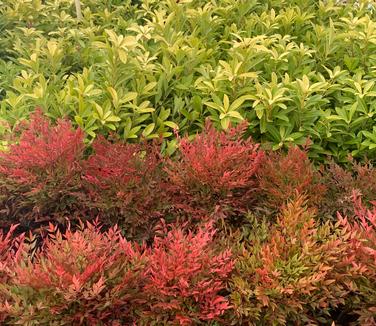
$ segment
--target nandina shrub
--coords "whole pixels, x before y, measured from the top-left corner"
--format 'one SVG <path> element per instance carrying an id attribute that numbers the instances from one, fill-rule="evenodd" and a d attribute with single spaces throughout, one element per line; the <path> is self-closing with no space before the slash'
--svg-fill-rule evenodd
<path id="1" fill-rule="evenodd" d="M 359 316 L 358 321 L 361 325 L 376 325 L 376 207 L 371 210 L 364 207 L 358 194 L 353 191 L 353 197 L 355 216 L 350 218 L 339 216 L 338 228 L 342 228 L 342 237 L 349 244 L 345 261 L 347 265 L 344 272 L 352 275 L 351 284 L 352 290 L 351 295 L 347 301 L 348 309 L 354 314 Z"/>
<path id="2" fill-rule="evenodd" d="M 320 173 L 315 170 L 305 151 L 297 147 L 290 147 L 287 154 L 273 152 L 269 152 L 257 174 L 258 176 L 261 196 L 263 197 L 262 206 L 267 207 L 274 210 L 278 209 L 290 199 L 294 198 L 297 193 L 305 195 L 309 206 L 317 205 L 323 197 L 326 189 L 322 181 Z"/>
<path id="3" fill-rule="evenodd" d="M 263 155 L 258 144 L 253 143 L 251 139 L 241 138 L 247 126 L 243 124 L 236 128 L 221 132 L 216 130 L 208 120 L 204 131 L 192 140 L 187 136 L 178 140 L 178 156 L 176 160 L 166 160 L 165 170 L 171 186 L 169 190 L 173 201 L 177 208 L 181 208 L 191 211 L 201 212 L 205 215 L 209 215 L 217 205 L 226 207 L 244 210 L 254 199 L 254 193 L 257 187 L 257 182 L 255 175 L 259 168 Z"/>
<path id="4" fill-rule="evenodd" d="M 115 227 L 104 233 L 100 232 L 100 228 L 94 224 L 87 223 L 86 228 L 73 231 L 68 229 L 63 235 L 51 225 L 49 238 L 45 240 L 43 247 L 32 258 L 25 258 L 11 269 L 11 277 L 6 284 L 2 284 L 1 291 L 7 300 L 1 303 L 1 312 L 7 316 L 7 324 L 30 324 L 89 325 L 105 324 L 116 321 L 120 324 L 125 324 L 135 319 L 135 308 L 141 299 L 140 292 L 143 282 L 142 272 L 144 267 L 145 261 L 142 248 L 127 242 L 121 235 L 119 230 Z"/>
<path id="5" fill-rule="evenodd" d="M 152 324 L 175 325 L 191 325 L 206 324 L 210 321 L 219 320 L 221 315 L 230 308 L 228 300 L 220 293 L 226 289 L 226 282 L 233 268 L 234 263 L 231 252 L 220 247 L 213 246 L 213 238 L 215 231 L 209 223 L 195 233 L 190 232 L 186 233 L 181 229 L 175 228 L 168 232 L 162 232 L 168 236 L 158 235 L 148 256 L 149 261 L 146 271 L 147 284 L 144 289 L 147 299 L 143 313 L 143 321 L 148 325 Z"/>
<path id="6" fill-rule="evenodd" d="M 160 211 L 163 205 L 163 193 L 160 188 L 161 183 L 160 168 L 161 163 L 157 144 L 133 144 L 116 142 L 112 143 L 100 136 L 93 144 L 93 153 L 84 164 L 84 171 L 83 176 L 84 184 L 89 200 L 88 205 L 98 211 L 104 222 L 119 223 L 125 231 L 128 237 L 140 236 L 144 239 L 149 239 L 155 223 L 160 217 Z"/>
<path id="7" fill-rule="evenodd" d="M 335 217 L 337 212 L 338 211 L 347 216 L 352 216 L 355 214 L 353 202 L 353 190 L 359 191 L 362 196 L 363 202 L 366 206 L 371 207 L 371 202 L 376 200 L 376 170 L 371 163 L 361 164 L 353 161 L 350 167 L 346 169 L 332 162 L 325 171 L 324 178 L 324 182 L 327 188 L 327 196 L 325 196 L 319 206 L 320 215 L 325 216 L 331 216 Z"/>
<path id="8" fill-rule="evenodd" d="M 18 258 L 7 267 L 8 279 L 0 284 L 0 294 L 3 299 L 0 303 L 0 314 L 3 318 L 4 324 L 87 325 L 149 325 L 157 322 L 170 325 L 207 323 L 219 320 L 223 313 L 231 307 L 221 292 L 226 289 L 226 281 L 233 267 L 233 262 L 230 251 L 216 245 L 213 239 L 214 231 L 209 225 L 193 233 L 183 231 L 176 227 L 157 236 L 154 244 L 148 248 L 127 241 L 116 226 L 103 233 L 98 225 L 87 223 L 85 228 L 81 226 L 73 232 L 69 227 L 62 235 L 55 226 L 50 226 L 49 237 L 44 240 L 44 244 L 30 256 L 31 245 L 25 241 L 21 251 L 11 253 L 10 259 Z M 6 237 L 3 248 L 9 247 L 10 243 Z"/>
<path id="9" fill-rule="evenodd" d="M 19 245 L 22 244 L 24 238 L 23 235 L 17 236 L 19 237 L 14 237 L 16 225 L 12 225 L 7 233 L 5 235 L 2 229 L 0 229 L 0 284 L 7 284 L 10 280 L 12 275 L 11 275 L 10 271 L 13 266 L 18 263 L 22 250 L 22 246 Z M 0 310 L 0 322 L 3 322 L 7 318 L 7 314 Z M 0 290 L 0 302 L 4 303 L 6 300 L 6 298 Z"/>
<path id="10" fill-rule="evenodd" d="M 29 122 L 22 131 L 19 141 L 9 147 L 8 151 L 0 153 L 0 219 L 2 223 L 41 220 L 45 218 L 60 217 L 71 213 L 71 208 L 77 203 L 76 193 L 80 192 L 80 161 L 82 157 L 84 148 L 84 135 L 81 129 L 73 130 L 70 122 L 60 119 L 54 127 L 42 114 L 38 109 L 31 117 Z"/>
<path id="11" fill-rule="evenodd" d="M 240 244 L 239 255 L 231 285 L 232 292 L 231 297 L 234 307 L 236 323 L 246 322 L 251 325 L 276 324 L 280 325 L 293 324 L 323 324 L 331 321 L 330 314 L 332 310 L 344 304 L 351 290 L 348 285 L 352 283 L 352 276 L 347 272 L 345 259 L 347 255 L 348 244 L 346 239 L 335 235 L 331 224 L 327 223 L 320 225 L 315 221 L 313 212 L 305 207 L 302 197 L 298 197 L 284 208 L 280 214 L 275 225 L 254 229 L 249 239 Z"/>
<path id="12" fill-rule="evenodd" d="M 11 260 L 12 259 L 10 249 L 12 247 L 12 243 L 13 239 L 12 236 L 16 227 L 17 226 L 12 226 L 8 232 L 5 235 L 1 229 L 0 230 L 0 282 L 4 282 L 4 278 L 6 277 L 6 270 L 7 266 Z"/>

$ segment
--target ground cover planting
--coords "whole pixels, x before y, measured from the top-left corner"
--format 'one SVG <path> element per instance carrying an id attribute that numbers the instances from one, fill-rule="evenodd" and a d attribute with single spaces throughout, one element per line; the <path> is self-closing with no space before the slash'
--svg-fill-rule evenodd
<path id="1" fill-rule="evenodd" d="M 1 154 L 0 189 L 2 234 L 1 279 L 0 293 L 5 303 L 0 308 L 3 321 L 8 324 L 37 323 L 119 325 L 138 324 L 268 324 L 348 322 L 373 325 L 375 312 L 376 214 L 373 204 L 374 170 L 371 165 L 357 165 L 346 171 L 334 164 L 319 169 L 310 162 L 306 151 L 295 147 L 286 153 L 261 150 L 259 145 L 244 137 L 245 125 L 218 132 L 209 121 L 203 132 L 192 140 L 187 136 L 177 138 L 178 149 L 174 158 L 160 155 L 160 144 L 135 144 L 97 138 L 91 146 L 85 145 L 82 131 L 73 129 L 69 121 L 60 120 L 55 126 L 38 110 L 24 126 L 18 141 Z"/>
<path id="2" fill-rule="evenodd" d="M 376 325 L 376 171 L 374 167 L 376 143 L 375 102 L 376 3 L 372 1 L 196 0 L 18 0 L 0 0 L 0 325 L 262 325 Z"/>

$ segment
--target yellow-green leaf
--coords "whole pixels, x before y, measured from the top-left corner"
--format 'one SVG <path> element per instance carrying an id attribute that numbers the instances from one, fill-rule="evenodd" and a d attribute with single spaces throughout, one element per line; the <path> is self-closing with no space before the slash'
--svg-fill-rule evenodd
<path id="1" fill-rule="evenodd" d="M 142 133 L 143 136 L 145 137 L 149 136 L 154 129 L 155 127 L 155 123 L 153 123 L 149 124 L 149 125 L 145 127 L 144 131 Z"/>

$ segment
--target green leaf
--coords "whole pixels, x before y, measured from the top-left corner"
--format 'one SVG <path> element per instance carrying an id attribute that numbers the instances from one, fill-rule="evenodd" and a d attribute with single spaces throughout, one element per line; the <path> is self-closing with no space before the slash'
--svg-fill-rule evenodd
<path id="1" fill-rule="evenodd" d="M 155 123 L 153 123 L 149 124 L 149 125 L 145 127 L 144 131 L 142 133 L 143 136 L 146 137 L 150 135 L 154 129 L 155 127 Z"/>
<path id="2" fill-rule="evenodd" d="M 223 102 L 223 106 L 224 112 L 228 112 L 229 106 L 229 96 L 228 98 L 227 94 L 224 94 Z"/>
<path id="3" fill-rule="evenodd" d="M 106 121 L 112 122 L 116 122 L 121 121 L 121 118 L 118 117 L 114 115 L 109 116 L 107 119 L 106 117 Z"/>
<path id="4" fill-rule="evenodd" d="M 238 109 L 246 100 L 254 100 L 254 96 L 249 95 L 245 95 L 240 97 L 234 101 L 232 103 L 230 106 L 229 111 L 233 111 Z"/>
<path id="5" fill-rule="evenodd" d="M 179 129 L 179 127 L 175 122 L 171 121 L 164 121 L 164 125 L 165 125 L 173 129 Z"/>
<path id="6" fill-rule="evenodd" d="M 223 129 L 226 130 L 228 129 L 230 123 L 230 119 L 226 117 L 227 118 L 222 119 L 221 122 L 220 122 Z"/>
<path id="7" fill-rule="evenodd" d="M 122 97 L 121 101 L 122 103 L 126 103 L 134 100 L 138 97 L 138 93 L 136 92 L 128 92 L 127 94 Z"/>
<path id="8" fill-rule="evenodd" d="M 227 117 L 228 116 L 241 120 L 245 120 L 244 119 L 240 113 L 236 111 L 230 111 L 227 113 Z"/>
<path id="9" fill-rule="evenodd" d="M 261 120 L 264 114 L 264 108 L 261 106 L 257 106 L 255 109 L 256 114 L 257 118 Z"/>

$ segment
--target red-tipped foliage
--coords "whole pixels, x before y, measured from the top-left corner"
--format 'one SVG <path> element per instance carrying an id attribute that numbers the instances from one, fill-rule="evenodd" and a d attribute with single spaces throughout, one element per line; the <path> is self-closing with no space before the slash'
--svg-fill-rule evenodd
<path id="1" fill-rule="evenodd" d="M 7 284 L 3 284 L 3 293 L 8 301 L 0 306 L 3 313 L 8 316 L 7 321 L 11 324 L 15 323 L 20 324 L 31 322 L 66 325 L 91 325 L 113 321 L 120 322 L 125 325 L 135 319 L 135 306 L 140 298 L 140 289 L 143 283 L 141 273 L 144 267 L 144 260 L 141 249 L 131 244 L 124 239 L 116 227 L 103 234 L 96 225 L 87 224 L 86 228 L 73 232 L 69 229 L 62 235 L 54 227 L 50 227 L 51 235 L 45 241 L 42 249 L 38 251 L 32 260 L 26 258 L 12 268 L 12 277 Z"/>
<path id="2" fill-rule="evenodd" d="M 338 211 L 345 215 L 350 216 L 354 215 L 353 195 L 352 197 L 353 190 L 360 192 L 364 204 L 369 207 L 373 205 L 369 204 L 376 199 L 376 169 L 370 164 L 360 164 L 353 161 L 349 169 L 345 169 L 333 163 L 332 162 L 325 172 L 324 181 L 328 189 L 327 194 L 320 206 L 321 215 L 330 215 L 335 216 L 337 211 Z"/>
<path id="3" fill-rule="evenodd" d="M 117 222 L 127 229 L 127 235 L 131 236 L 142 231 L 146 233 L 150 232 L 153 225 L 150 220 L 157 217 L 159 219 L 160 215 L 157 208 L 161 205 L 161 193 L 159 190 L 159 168 L 160 160 L 157 146 L 153 144 L 149 145 L 115 143 L 111 143 L 100 136 L 93 144 L 94 154 L 84 163 L 85 169 L 84 174 L 85 186 L 88 192 L 91 206 L 98 209 L 105 221 Z"/>
<path id="4" fill-rule="evenodd" d="M 0 213 L 3 217 L 22 219 L 33 219 L 63 211 L 74 202 L 73 193 L 79 189 L 80 163 L 84 148 L 84 133 L 79 129 L 73 130 L 69 121 L 59 120 L 56 126 L 52 126 L 47 119 L 43 117 L 42 112 L 38 110 L 32 115 L 29 123 L 23 131 L 18 143 L 11 145 L 8 152 L 0 152 L 0 197 L 1 203 Z"/>
<path id="5" fill-rule="evenodd" d="M 309 160 L 306 152 L 296 147 L 290 147 L 287 155 L 280 153 L 269 153 L 263 163 L 258 173 L 259 183 L 261 192 L 265 198 L 263 204 L 268 207 L 275 209 L 279 208 L 298 193 L 306 196 L 309 205 L 316 205 L 321 199 L 325 193 L 326 188 L 322 183 L 322 179 L 319 173 L 315 171 L 313 166 Z"/>
<path id="6" fill-rule="evenodd" d="M 13 266 L 18 263 L 22 249 L 20 245 L 23 240 L 23 236 L 19 236 L 17 239 L 13 237 L 16 225 L 12 225 L 8 233 L 4 234 L 0 228 L 0 285 L 8 283 L 12 277 L 10 271 Z M 0 322 L 2 322 L 6 319 L 7 315 L 0 308 Z M 5 302 L 6 298 L 0 291 L 0 302 Z"/>
<path id="7" fill-rule="evenodd" d="M 338 213 L 338 225 L 343 231 L 343 238 L 349 244 L 345 261 L 348 267 L 344 273 L 352 275 L 352 284 L 353 294 L 349 300 L 349 306 L 352 306 L 356 314 L 360 315 L 359 322 L 362 325 L 376 325 L 376 208 L 369 210 L 364 207 L 358 194 L 354 190 L 353 195 L 354 209 L 356 216 L 352 217 L 350 222 L 348 218 L 344 218 Z"/>
<path id="8" fill-rule="evenodd" d="M 149 325 L 156 322 L 165 324 L 194 324 L 218 319 L 229 307 L 227 300 L 219 293 L 225 289 L 225 281 L 234 266 L 230 252 L 221 248 L 217 251 L 212 239 L 214 232 L 211 228 L 207 230 L 200 229 L 196 234 L 184 233 L 178 228 L 156 238 L 154 245 L 149 248 L 128 242 L 115 227 L 104 233 L 96 226 L 88 223 L 86 227 L 73 232 L 69 228 L 63 235 L 51 225 L 49 237 L 31 258 L 24 255 L 9 266 L 9 276 L 5 283 L 0 281 L 0 315 L 7 324 L 32 324 L 37 323 L 67 325 Z M 32 248 L 26 242 L 23 252 L 29 252 Z M 5 247 L 11 244 L 6 240 Z M 17 257 L 12 253 L 11 258 Z"/>
<path id="9" fill-rule="evenodd" d="M 124 188 L 140 186 L 146 179 L 150 179 L 152 175 L 155 171 L 159 163 L 158 157 L 155 151 L 153 152 L 150 146 L 143 146 L 139 144 L 119 143 L 111 143 L 102 137 L 98 137 L 93 144 L 94 154 L 86 161 L 85 178 L 87 181 L 103 190 L 111 189 L 115 192 L 119 192 Z"/>
<path id="10" fill-rule="evenodd" d="M 13 247 L 15 241 L 13 237 L 14 232 L 16 228 L 16 226 L 12 226 L 8 232 L 8 233 L 4 234 L 2 230 L 0 228 L 0 283 L 5 282 L 8 275 L 7 274 L 7 270 L 8 266 L 12 261 L 14 257 L 13 255 L 12 257 L 12 245 Z"/>
<path id="11" fill-rule="evenodd" d="M 30 122 L 27 127 L 23 132 L 19 141 L 17 144 L 11 145 L 8 152 L 0 152 L 0 161 L 1 159 L 0 173 L 10 178 L 19 183 L 36 186 L 38 181 L 42 183 L 41 179 L 46 176 L 56 174 L 58 170 L 62 170 L 69 175 L 77 168 L 77 160 L 81 157 L 84 146 L 83 142 L 84 134 L 80 129 L 73 130 L 70 122 L 66 120 L 60 120 L 56 126 L 51 126 L 49 121 L 43 117 L 41 110 L 37 110 L 30 118 Z"/>
<path id="12" fill-rule="evenodd" d="M 271 324 L 286 325 L 290 324 L 303 325 L 313 325 L 325 323 L 329 320 L 331 311 L 345 303 L 346 299 L 349 295 L 348 283 L 352 282 L 352 276 L 343 269 L 345 265 L 344 260 L 347 255 L 348 244 L 346 240 L 332 234 L 334 230 L 330 224 L 321 225 L 314 220 L 313 211 L 307 210 L 301 196 L 296 198 L 294 202 L 288 204 L 282 211 L 275 225 L 271 225 L 254 228 L 250 244 L 247 240 L 240 248 L 240 255 L 236 270 L 239 272 L 233 278 L 233 288 L 232 297 L 238 320 L 247 320 L 252 317 L 252 325 Z"/>
<path id="13" fill-rule="evenodd" d="M 234 208 L 244 208 L 253 198 L 253 194 L 257 186 L 255 174 L 259 168 L 264 153 L 259 150 L 259 145 L 255 144 L 249 139 L 242 139 L 242 135 L 245 129 L 245 125 L 222 132 L 217 131 L 211 123 L 207 122 L 205 130 L 191 141 L 187 136 L 179 140 L 179 156 L 177 160 L 168 160 L 165 168 L 172 186 L 170 190 L 174 193 L 173 197 L 181 204 L 187 204 L 191 208 L 196 205 L 198 209 L 205 206 L 211 209 L 219 204 L 224 204 Z"/>
<path id="14" fill-rule="evenodd" d="M 160 324 L 184 324 L 192 325 L 200 322 L 218 319 L 225 311 L 230 308 L 228 301 L 219 293 L 226 288 L 225 282 L 233 268 L 234 262 L 231 257 L 231 252 L 227 250 L 217 253 L 213 247 L 213 236 L 215 232 L 209 224 L 204 229 L 200 229 L 196 234 L 190 232 L 186 234 L 181 229 L 173 229 L 164 237 L 156 237 L 153 247 L 149 255 L 149 261 L 146 273 L 148 282 L 145 288 L 145 292 L 148 299 L 148 309 L 144 314 L 145 319 Z"/>

